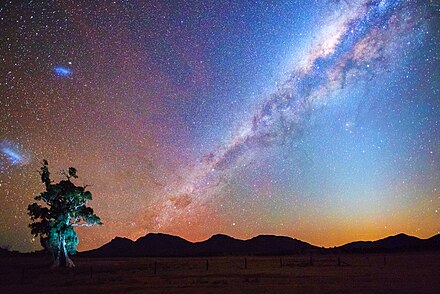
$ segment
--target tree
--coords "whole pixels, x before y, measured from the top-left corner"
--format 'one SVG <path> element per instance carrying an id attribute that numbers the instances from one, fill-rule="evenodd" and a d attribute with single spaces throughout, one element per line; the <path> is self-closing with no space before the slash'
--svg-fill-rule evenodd
<path id="1" fill-rule="evenodd" d="M 43 160 L 41 169 L 40 170 L 41 180 L 45 185 L 46 190 L 34 198 L 37 201 L 43 201 L 43 206 L 38 203 L 33 203 L 28 206 L 28 214 L 30 215 L 32 222 L 29 226 L 32 234 L 36 237 L 40 236 L 40 242 L 44 249 L 52 254 L 54 261 L 53 266 L 74 267 L 74 264 L 68 256 L 75 254 L 79 240 L 73 227 L 85 226 L 102 225 L 100 218 L 95 214 L 92 208 L 86 206 L 88 201 L 92 200 L 92 194 L 88 191 L 86 191 L 86 187 L 76 186 L 70 179 L 77 179 L 76 168 L 70 167 L 67 172 L 61 173 L 68 179 L 55 183 L 51 180 L 47 161 Z"/>

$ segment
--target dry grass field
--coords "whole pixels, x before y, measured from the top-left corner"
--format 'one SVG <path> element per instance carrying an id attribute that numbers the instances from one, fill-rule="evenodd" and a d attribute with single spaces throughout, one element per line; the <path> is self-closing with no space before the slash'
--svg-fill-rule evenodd
<path id="1" fill-rule="evenodd" d="M 77 266 L 74 270 L 52 270 L 41 264 L 46 261 L 36 257 L 1 258 L 0 271 L 0 293 L 249 293 L 253 294 L 262 293 L 440 293 L 440 252 L 432 253 L 409 253 L 387 254 L 384 261 L 385 254 L 368 254 L 314 255 L 310 266 L 310 255 L 277 257 L 229 257 L 193 258 L 75 258 Z"/>

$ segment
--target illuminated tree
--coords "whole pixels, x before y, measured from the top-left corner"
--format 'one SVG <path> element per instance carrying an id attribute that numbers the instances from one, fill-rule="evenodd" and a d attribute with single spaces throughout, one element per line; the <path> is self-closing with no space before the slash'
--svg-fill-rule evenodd
<path id="1" fill-rule="evenodd" d="M 99 217 L 95 215 L 92 208 L 86 206 L 88 201 L 92 200 L 92 194 L 85 187 L 77 186 L 70 180 L 77 177 L 75 168 L 70 167 L 67 172 L 61 173 L 68 179 L 62 180 L 58 183 L 53 183 L 50 178 L 50 174 L 47 161 L 43 159 L 43 164 L 40 170 L 41 180 L 45 185 L 46 190 L 34 198 L 37 201 L 42 201 L 43 206 L 38 203 L 33 203 L 28 206 L 28 214 L 30 215 L 32 222 L 29 226 L 31 228 L 31 232 L 35 237 L 40 236 L 40 242 L 44 249 L 51 253 L 54 259 L 54 266 L 71 267 L 75 267 L 69 255 L 75 254 L 79 240 L 73 227 L 85 226 L 102 225 L 101 221 Z"/>

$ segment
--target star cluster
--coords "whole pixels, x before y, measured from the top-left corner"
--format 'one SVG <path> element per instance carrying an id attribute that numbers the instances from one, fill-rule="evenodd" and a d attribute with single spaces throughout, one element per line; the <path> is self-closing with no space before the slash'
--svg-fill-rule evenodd
<path id="1" fill-rule="evenodd" d="M 322 246 L 332 246 L 358 239 L 374 239 L 401 232 L 426 237 L 440 232 L 440 6 L 434 1 L 363 0 L 351 1 L 173 1 L 120 1 L 7 2 L 0 6 L 0 193 L 1 201 L 0 244 L 24 251 L 37 249 L 39 245 L 29 233 L 26 207 L 43 188 L 38 177 L 39 162 L 44 158 L 48 160 L 54 174 L 70 166 L 78 168 L 78 184 L 89 184 L 94 197 L 91 205 L 104 222 L 104 227 L 79 229 L 80 250 L 98 247 L 118 235 L 134 239 L 153 231 L 176 234 L 191 240 L 200 240 L 216 233 L 225 233 L 242 239 L 261 233 L 288 235 Z"/>

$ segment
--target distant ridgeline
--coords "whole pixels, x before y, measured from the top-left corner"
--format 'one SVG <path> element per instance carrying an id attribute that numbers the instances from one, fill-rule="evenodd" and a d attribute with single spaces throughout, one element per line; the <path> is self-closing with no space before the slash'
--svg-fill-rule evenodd
<path id="1" fill-rule="evenodd" d="M 117 237 L 108 243 L 96 249 L 78 253 L 78 257 L 176 257 L 217 256 L 276 256 L 315 253 L 327 254 L 334 253 L 365 253 L 388 252 L 404 252 L 431 251 L 440 250 L 440 233 L 427 239 L 422 239 L 404 234 L 400 234 L 375 241 L 361 241 L 353 242 L 337 247 L 327 248 L 315 246 L 299 240 L 284 236 L 262 235 L 246 240 L 239 240 L 226 235 L 219 234 L 201 242 L 191 242 L 177 236 L 157 233 L 151 233 L 135 241 L 125 238 Z M 42 251 L 30 253 L 21 253 L 0 247 L 0 258 L 27 255 L 43 255 Z"/>
<path id="2" fill-rule="evenodd" d="M 151 233 L 135 241 L 125 238 L 116 237 L 115 239 L 99 248 L 89 251 L 79 253 L 80 256 L 113 257 L 144 256 L 158 257 L 199 256 L 232 256 L 242 255 L 269 256 L 314 253 L 324 253 L 345 252 L 349 253 L 364 252 L 424 251 L 440 249 L 440 234 L 427 239 L 421 239 L 403 234 L 392 236 L 376 241 L 362 241 L 349 243 L 340 247 L 328 248 L 318 247 L 302 241 L 288 237 L 268 235 L 260 235 L 247 240 L 239 240 L 226 235 L 215 235 L 205 241 L 192 243 L 180 237 L 164 234 L 155 234 Z"/>

